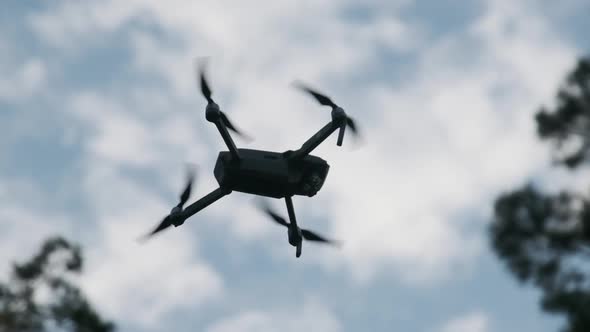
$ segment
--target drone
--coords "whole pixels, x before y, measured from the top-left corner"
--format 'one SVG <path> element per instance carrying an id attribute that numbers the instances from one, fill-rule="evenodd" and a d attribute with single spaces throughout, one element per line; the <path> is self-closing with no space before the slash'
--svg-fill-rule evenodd
<path id="1" fill-rule="evenodd" d="M 186 187 L 180 196 L 180 201 L 152 232 L 143 237 L 146 239 L 172 226 L 181 226 L 189 218 L 223 197 L 235 191 L 266 197 L 285 200 L 289 221 L 275 212 L 266 204 L 260 204 L 260 209 L 274 221 L 288 229 L 288 243 L 296 248 L 296 258 L 301 256 L 303 240 L 338 245 L 339 242 L 325 238 L 309 230 L 300 228 L 297 222 L 292 197 L 296 195 L 312 197 L 321 189 L 326 179 L 329 169 L 328 163 L 322 158 L 309 154 L 338 129 L 337 145 L 342 146 L 345 132 L 347 127 L 356 137 L 358 130 L 354 120 L 347 115 L 344 110 L 325 95 L 318 92 L 301 83 L 296 83 L 297 87 L 309 94 L 321 105 L 331 107 L 331 121 L 305 142 L 299 149 L 279 152 L 237 148 L 229 132 L 245 137 L 247 136 L 236 128 L 212 97 L 212 93 L 206 78 L 204 65 L 200 67 L 199 74 L 201 91 L 207 102 L 205 119 L 215 125 L 228 149 L 219 153 L 214 169 L 214 175 L 220 187 L 184 208 L 189 198 L 195 177 L 194 169 L 188 170 Z"/>

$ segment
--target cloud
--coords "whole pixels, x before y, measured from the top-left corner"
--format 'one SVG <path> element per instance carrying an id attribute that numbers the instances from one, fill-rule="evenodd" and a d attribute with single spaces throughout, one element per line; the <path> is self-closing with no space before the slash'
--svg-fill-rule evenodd
<path id="1" fill-rule="evenodd" d="M 531 116 L 538 104 L 550 98 L 566 69 L 571 65 L 576 51 L 563 42 L 532 3 L 515 4 L 507 1 L 485 1 L 485 11 L 460 34 L 437 36 L 404 19 L 398 12 L 407 2 L 395 2 L 389 12 L 361 22 L 345 20 L 338 15 L 350 4 L 310 0 L 302 3 L 262 1 L 256 5 L 218 2 L 214 6 L 180 1 L 165 4 L 155 1 L 133 1 L 123 4 L 114 1 L 97 3 L 67 2 L 30 17 L 31 24 L 43 39 L 55 45 L 99 42 L 100 38 L 82 38 L 88 35 L 108 35 L 126 27 L 137 75 L 154 74 L 168 84 L 158 93 L 170 110 L 179 105 L 204 105 L 195 88 L 193 60 L 196 55 L 211 55 L 210 75 L 216 99 L 241 128 L 255 132 L 257 140 L 249 147 L 279 150 L 295 149 L 329 119 L 327 110 L 319 109 L 310 99 L 289 88 L 289 83 L 297 77 L 323 89 L 355 116 L 365 133 L 369 145 L 355 152 L 334 148 L 334 136 L 313 152 L 327 159 L 332 166 L 324 191 L 313 200 L 295 199 L 299 215 L 306 215 L 316 203 L 325 208 L 331 234 L 346 241 L 343 251 L 307 258 L 312 262 L 349 268 L 359 280 L 366 280 L 384 268 L 399 272 L 407 281 L 420 282 L 441 279 L 460 268 L 469 268 L 484 248 L 482 234 L 470 230 L 484 225 L 489 213 L 489 202 L 499 192 L 528 176 L 548 159 L 535 137 Z M 97 132 L 88 142 L 89 154 L 118 165 L 148 167 L 189 154 L 181 145 L 192 144 L 191 159 L 206 165 L 213 165 L 212 149 L 197 142 L 214 142 L 211 146 L 224 149 L 216 131 L 200 117 L 201 124 L 193 127 L 180 115 L 163 116 L 163 122 L 140 113 L 145 103 L 107 96 L 82 94 L 70 101 L 76 108 L 92 110 L 82 116 Z M 359 86 L 350 80 L 363 75 L 366 66 L 382 66 L 392 59 L 381 59 L 379 50 L 384 47 L 396 55 L 410 54 L 414 60 L 412 72 L 394 87 L 389 82 L 370 80 Z M 237 209 L 210 212 L 232 223 L 235 237 L 252 240 L 269 234 L 263 229 L 238 217 L 245 213 L 242 202 Z M 137 20 L 157 28 L 146 30 Z M 156 167 L 164 177 L 169 177 L 160 165 Z M 460 215 L 473 215 L 475 220 L 467 220 Z M 232 204 L 239 199 L 228 198 Z"/>
<path id="2" fill-rule="evenodd" d="M 182 114 L 161 112 L 166 109 L 166 99 L 149 98 L 149 92 L 139 90 L 120 98 L 115 94 L 99 91 L 78 91 L 62 99 L 64 107 L 57 111 L 70 120 L 68 128 L 72 133 L 70 141 L 81 149 L 74 157 L 76 174 L 67 177 L 70 183 L 61 183 L 61 190 L 66 189 L 75 201 L 50 207 L 52 201 L 43 195 L 53 195 L 55 188 L 41 188 L 28 184 L 5 180 L 0 195 L 0 216 L 3 220 L 1 233 L 11 241 L 2 241 L 0 259 L 17 259 L 37 248 L 43 239 L 52 234 L 62 235 L 83 245 L 86 269 L 80 284 L 91 300 L 106 316 L 123 325 L 143 329 L 158 329 L 168 322 L 163 318 L 176 309 L 188 306 L 199 307 L 204 304 L 218 300 L 224 293 L 224 280 L 211 265 L 203 261 L 198 250 L 199 240 L 185 232 L 173 232 L 141 246 L 136 240 L 154 227 L 168 212 L 173 203 L 164 199 L 177 197 L 184 176 L 182 167 L 186 154 L 201 155 L 204 149 L 199 144 L 179 147 L 179 141 L 196 141 L 192 122 L 183 121 Z M 157 173 L 159 178 L 167 179 L 165 191 L 174 195 L 160 195 L 162 187 L 157 181 L 149 181 L 156 186 L 146 186 L 139 178 L 126 176 L 125 169 Z M 2 275 L 10 267 L 2 265 Z M 74 209 L 67 209 L 73 204 L 81 204 Z M 157 122 L 149 121 L 150 117 L 159 118 Z"/>
<path id="3" fill-rule="evenodd" d="M 83 187 L 95 216 L 96 229 L 86 251 L 88 255 L 88 270 L 83 281 L 83 285 L 89 295 L 106 314 L 116 320 L 130 322 L 144 328 L 157 328 L 162 326 L 162 316 L 178 308 L 189 306 L 199 306 L 205 302 L 217 299 L 223 294 L 223 281 L 220 275 L 198 255 L 197 240 L 183 232 L 173 232 L 143 244 L 136 242 L 139 236 L 147 232 L 159 222 L 154 216 L 164 216 L 167 206 L 147 188 L 125 178 L 109 162 L 89 168 Z"/>
<path id="4" fill-rule="evenodd" d="M 223 296 L 224 288 L 222 277 L 198 255 L 198 241 L 184 232 L 174 232 L 140 245 L 136 240 L 157 224 L 159 215 L 163 217 L 169 207 L 152 191 L 121 175 L 118 165 L 106 159 L 95 158 L 84 166 L 85 173 L 78 187 L 69 189 L 77 191 L 86 209 L 83 220 L 70 211 L 57 207 L 50 206 L 50 193 L 26 181 L 2 178 L 0 192 L 0 230 L 4 240 L 0 242 L 0 276 L 3 280 L 8 276 L 12 262 L 28 259 L 48 236 L 61 235 L 74 242 L 81 243 L 84 250 L 85 268 L 79 282 L 93 304 L 97 305 L 101 313 L 117 322 L 146 329 L 157 329 L 167 322 L 162 318 L 175 309 L 190 306 L 198 307 L 205 303 L 217 300 Z"/>
<path id="5" fill-rule="evenodd" d="M 146 165 L 155 162 L 156 156 L 152 148 L 149 130 L 134 114 L 125 112 L 122 106 L 100 96 L 90 93 L 82 93 L 72 98 L 70 105 L 71 112 L 80 117 L 83 122 L 91 126 L 94 132 L 88 142 L 88 148 L 87 152 L 95 157 L 123 164 Z"/>
<path id="6" fill-rule="evenodd" d="M 3 185 L 0 189 L 0 231 L 3 239 L 0 243 L 0 279 L 4 280 L 11 271 L 13 262 L 20 262 L 28 259 L 34 254 L 45 239 L 50 236 L 72 233 L 71 221 L 67 215 L 49 209 L 41 210 L 36 202 L 42 202 L 47 200 L 38 188 L 32 184 L 25 181 L 17 181 L 1 177 L 0 181 Z"/>
<path id="7" fill-rule="evenodd" d="M 6 62 L 0 60 L 0 69 L 4 75 L 0 79 L 0 101 L 11 102 L 17 102 L 25 100 L 41 90 L 46 81 L 46 66 L 43 60 L 33 57 L 21 63 L 10 65 Z M 0 45 L 0 52 L 7 50 Z"/>
<path id="8" fill-rule="evenodd" d="M 81 138 L 84 142 L 85 152 L 89 158 L 96 158 L 121 166 L 147 167 L 160 165 L 167 162 L 181 164 L 186 160 L 185 155 L 191 155 L 195 158 L 202 159 L 206 156 L 207 148 L 198 140 L 197 129 L 187 114 L 171 111 L 175 105 L 163 100 L 159 100 L 160 105 L 154 105 L 154 99 L 149 96 L 150 91 L 138 90 L 134 94 L 123 97 L 118 97 L 111 94 L 86 91 L 79 92 L 69 99 L 67 110 L 78 122 L 77 126 L 86 130 Z M 189 145 L 184 142 L 195 142 Z"/>
<path id="9" fill-rule="evenodd" d="M 300 308 L 291 308 L 288 310 L 281 309 L 281 310 L 262 311 L 254 310 L 241 312 L 233 316 L 226 317 L 210 325 L 205 331 L 208 332 L 223 332 L 238 331 L 251 332 L 255 331 L 262 332 L 276 332 L 280 331 L 289 332 L 303 331 L 316 332 L 336 332 L 341 330 L 340 323 L 333 313 L 321 303 L 316 300 L 307 298 Z"/>
<path id="10" fill-rule="evenodd" d="M 448 36 L 423 49 L 416 74 L 396 91 L 379 85 L 368 87 L 368 109 L 384 109 L 382 120 L 369 130 L 371 147 L 354 153 L 354 159 L 335 152 L 329 157 L 332 164 L 347 167 L 334 167 L 325 186 L 341 205 L 334 207 L 336 233 L 346 240 L 346 257 L 354 271 L 362 277 L 369 276 L 385 262 L 391 261 L 408 280 L 417 281 L 436 279 L 456 273 L 458 267 L 469 265 L 484 247 L 482 234 L 467 231 L 474 226 L 481 228 L 489 216 L 489 207 L 496 194 L 519 183 L 547 164 L 547 154 L 535 137 L 532 116 L 539 103 L 551 98 L 563 74 L 573 62 L 575 50 L 561 43 L 539 16 L 531 16 L 522 8 L 490 2 L 488 10 L 463 34 Z M 457 218 L 461 213 L 473 215 L 473 219 Z"/>
<path id="11" fill-rule="evenodd" d="M 463 316 L 452 319 L 446 323 L 444 325 L 439 331 L 442 332 L 488 332 L 490 323 L 487 315 L 481 312 L 473 312 Z"/>
<path id="12" fill-rule="evenodd" d="M 551 100 L 558 84 L 578 53 L 545 15 L 546 2 L 482 1 L 482 10 L 471 22 L 450 34 L 441 26 L 432 31 L 404 14 L 412 1 L 371 1 L 360 4 L 349 1 L 261 1 L 246 4 L 229 0 L 208 4 L 177 0 L 170 2 L 132 0 L 95 2 L 64 1 L 32 11 L 23 24 L 29 24 L 42 42 L 39 55 L 16 58 L 0 54 L 0 69 L 8 74 L 0 80 L 0 100 L 12 102 L 32 101 L 40 92 L 64 128 L 68 147 L 65 165 L 75 173 L 58 189 L 69 193 L 59 198 L 48 197 L 56 188 L 36 188 L 22 183 L 0 187 L 1 234 L 0 259 L 7 261 L 35 248 L 42 238 L 56 231 L 83 243 L 87 260 L 82 286 L 98 309 L 125 329 L 156 330 L 174 325 L 185 309 L 206 312 L 207 319 L 188 317 L 191 330 L 205 322 L 210 332 L 230 330 L 309 330 L 338 331 L 363 318 L 346 315 L 352 304 L 323 303 L 303 297 L 311 279 L 334 281 L 317 290 L 329 294 L 338 285 L 350 286 L 350 278 L 369 283 L 337 291 L 346 294 L 381 292 L 381 287 L 399 287 L 398 280 L 414 286 L 444 281 L 452 286 L 479 263 L 486 244 L 483 232 L 494 197 L 501 191 L 514 187 L 533 175 L 546 174 L 547 150 L 535 137 L 532 115 L 538 106 Z M 356 119 L 367 143 L 355 151 L 350 134 L 338 149 L 332 136 L 314 152 L 332 165 L 324 189 L 314 198 L 294 198 L 300 225 L 344 241 L 342 251 L 305 244 L 303 257 L 296 261 L 283 233 L 254 208 L 250 197 L 235 193 L 196 216 L 206 233 L 196 233 L 193 224 L 169 231 L 140 247 L 134 240 L 149 230 L 170 210 L 184 181 L 183 164 L 187 160 L 201 165 L 194 200 L 217 186 L 211 173 L 218 150 L 226 148 L 214 127 L 204 120 L 204 101 L 195 83 L 194 57 L 210 56 L 209 73 L 215 98 L 236 124 L 257 139 L 249 144 L 236 139 L 239 146 L 281 151 L 296 148 L 329 120 L 329 111 L 289 85 L 297 78 L 329 94 Z M 237 270 L 243 271 L 251 289 L 262 288 L 280 272 L 302 282 L 292 284 L 295 295 L 288 304 L 268 305 L 270 297 L 227 284 L 243 277 Z M 489 331 L 488 313 L 470 311 L 444 324 L 439 331 Z M 39 128 L 53 127 L 31 116 L 16 118 L 28 126 L 6 141 L 16 141 Z M 109 80 L 79 68 L 110 70 Z M 354 305 L 379 304 L 370 296 L 360 296 Z M 46 84 L 53 70 L 62 74 L 60 84 Z M 59 201 L 55 208 L 29 202 L 32 194 L 34 202 Z M 28 177 L 49 176 L 55 170 L 45 169 Z M 386 313 L 376 312 L 377 320 L 391 322 Z M 284 202 L 275 202 L 278 211 L 285 215 Z M 201 235 L 222 229 L 210 239 Z M 322 297 L 323 301 L 338 301 L 333 297 Z"/>

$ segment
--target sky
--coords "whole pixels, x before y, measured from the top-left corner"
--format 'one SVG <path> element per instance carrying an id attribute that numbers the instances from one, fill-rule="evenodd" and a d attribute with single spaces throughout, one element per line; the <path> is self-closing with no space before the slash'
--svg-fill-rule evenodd
<path id="1" fill-rule="evenodd" d="M 557 88 L 578 57 L 589 52 L 590 4 L 583 0 L 526 0 L 422 1 L 406 0 L 330 1 L 326 0 L 186 1 L 133 0 L 28 2 L 8 0 L 0 14 L 0 276 L 7 276 L 12 261 L 29 257 L 45 237 L 59 233 L 83 246 L 86 262 L 79 283 L 94 305 L 122 331 L 317 331 L 328 332 L 367 331 L 476 332 L 557 331 L 563 320 L 540 312 L 537 290 L 517 283 L 490 250 L 487 233 L 495 197 L 534 179 L 553 191 L 569 181 L 565 172 L 551 168 L 550 147 L 536 138 L 533 116 L 541 105 L 551 105 Z M 217 188 L 212 171 L 218 151 L 226 149 L 215 127 L 205 120 L 205 104 L 195 77 L 195 59 L 206 59 L 215 100 L 238 126 L 256 139 L 250 142 L 235 138 L 238 147 L 280 151 L 295 149 L 330 120 L 329 112 L 291 85 L 299 79 L 329 95 L 355 119 L 363 135 L 360 142 L 347 135 L 343 147 L 337 147 L 334 135 L 312 153 L 328 161 L 332 168 L 322 189 L 314 198 L 294 197 L 299 224 L 343 241 L 340 249 L 305 243 L 302 257 L 297 260 L 284 232 L 256 209 L 254 196 L 234 193 L 143 245 L 135 240 L 153 228 L 176 203 L 184 181 L 186 163 L 198 164 L 199 174 L 192 201 Z M 274 208 L 286 215 L 283 201 L 268 199 Z"/>

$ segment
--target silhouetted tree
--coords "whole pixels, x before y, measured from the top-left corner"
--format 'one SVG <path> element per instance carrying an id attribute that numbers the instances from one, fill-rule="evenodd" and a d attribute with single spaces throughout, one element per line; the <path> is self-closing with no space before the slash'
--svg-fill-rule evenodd
<path id="1" fill-rule="evenodd" d="M 61 237 L 55 237 L 47 240 L 42 246 L 39 252 L 28 261 L 22 264 L 14 264 L 9 282 L 0 284 L 0 332 L 33 332 L 56 331 L 85 332 L 114 332 L 114 325 L 110 322 L 103 320 L 91 306 L 80 291 L 71 281 L 72 277 L 81 272 L 83 262 L 79 247 L 71 244 Z"/>
<path id="2" fill-rule="evenodd" d="M 567 189 L 557 194 L 544 193 L 529 184 L 523 188 L 501 195 L 495 202 L 494 219 L 490 228 L 492 246 L 495 252 L 506 264 L 511 272 L 523 283 L 532 283 L 543 291 L 541 306 L 547 312 L 564 314 L 567 318 L 567 324 L 562 331 L 571 332 L 590 332 L 590 198 L 587 192 L 579 193 Z M 556 164 L 572 170 L 587 166 L 590 159 L 590 57 L 580 59 L 575 69 L 568 75 L 565 84 L 558 90 L 556 107 L 552 110 L 542 109 L 535 115 L 539 137 L 552 143 Z"/>

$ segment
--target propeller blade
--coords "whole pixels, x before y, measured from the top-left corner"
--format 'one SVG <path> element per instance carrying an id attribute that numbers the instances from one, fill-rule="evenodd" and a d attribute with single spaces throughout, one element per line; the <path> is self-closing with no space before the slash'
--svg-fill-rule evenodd
<path id="1" fill-rule="evenodd" d="M 155 234 L 160 232 L 172 225 L 172 217 L 177 215 L 180 211 L 181 212 L 184 205 L 190 197 L 194 180 L 195 180 L 195 173 L 196 173 L 194 165 L 189 164 L 187 167 L 187 183 L 183 191 L 180 196 L 180 202 L 174 207 L 169 215 L 165 217 L 155 229 L 151 232 L 138 240 L 142 241 L 146 240 Z"/>
<path id="2" fill-rule="evenodd" d="M 195 171 L 193 167 L 189 167 L 187 171 L 187 183 L 185 188 L 180 197 L 180 201 L 178 205 L 176 205 L 180 208 L 182 208 L 186 202 L 187 202 L 190 197 L 191 192 L 193 183 L 195 178 Z"/>
<path id="3" fill-rule="evenodd" d="M 214 103 L 214 102 L 211 96 L 212 94 L 210 87 L 206 78 L 205 71 L 206 63 L 201 63 L 199 73 L 200 79 L 200 83 L 201 91 L 203 95 L 209 103 Z M 221 120 L 228 129 L 234 132 L 239 135 L 243 138 L 247 140 L 253 140 L 250 136 L 237 129 L 229 119 L 226 114 L 220 111 Z"/>
<path id="4" fill-rule="evenodd" d="M 265 213 L 274 221 L 277 223 L 286 227 L 289 227 L 290 224 L 282 217 L 271 209 L 266 203 L 261 203 L 260 205 L 260 209 Z"/>
<path id="5" fill-rule="evenodd" d="M 205 64 L 202 64 L 200 70 L 199 69 L 200 83 L 201 91 L 203 95 L 209 103 L 212 103 L 213 101 L 211 97 L 212 93 L 206 78 L 205 73 Z"/>
<path id="6" fill-rule="evenodd" d="M 165 217 L 155 229 L 138 240 L 143 241 L 144 241 L 148 239 L 154 235 L 162 231 L 172 225 L 172 224 L 168 215 L 167 217 Z"/>
<path id="7" fill-rule="evenodd" d="M 348 117 L 347 116 L 346 123 L 347 125 L 351 130 L 354 135 L 358 135 L 358 129 L 355 123 L 355 122 L 352 118 Z"/>
<path id="8" fill-rule="evenodd" d="M 247 140 L 252 140 L 250 136 L 237 129 L 229 119 L 226 114 L 220 111 L 220 116 L 222 121 L 227 128 Z"/>
<path id="9" fill-rule="evenodd" d="M 337 105 L 328 97 L 308 87 L 302 83 L 298 82 L 296 83 L 295 83 L 298 88 L 312 95 L 320 104 L 325 106 L 329 106 L 333 108 L 337 107 Z"/>
<path id="10" fill-rule="evenodd" d="M 308 241 L 311 241 L 324 243 L 339 246 L 340 242 L 338 241 L 327 239 L 309 230 L 305 229 L 301 229 L 301 233 L 304 239 Z"/>

